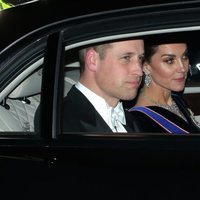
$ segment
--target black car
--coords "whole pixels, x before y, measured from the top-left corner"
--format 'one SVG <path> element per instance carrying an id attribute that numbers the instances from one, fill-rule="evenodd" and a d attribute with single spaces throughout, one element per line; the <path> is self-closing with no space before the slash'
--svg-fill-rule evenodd
<path id="1" fill-rule="evenodd" d="M 184 97 L 194 112 L 196 119 L 199 120 L 200 112 L 199 96 L 200 92 L 200 50 L 199 46 L 200 24 L 200 1 L 155 1 L 128 1 L 108 3 L 108 2 L 86 0 L 69 2 L 64 0 L 55 1 L 51 0 L 35 1 L 10 8 L 0 12 L 0 104 L 0 165 L 1 195 L 9 199 L 13 198 L 28 199 L 77 199 L 81 198 L 104 199 L 137 199 L 136 197 L 148 199 L 170 199 L 174 196 L 178 198 L 183 197 L 191 198 L 199 193 L 200 159 L 200 143 L 199 134 L 179 135 L 148 134 L 144 133 L 115 134 L 101 133 L 74 133 L 62 131 L 62 101 L 73 84 L 77 82 L 79 75 L 78 50 L 86 46 L 129 38 L 155 38 L 164 36 L 171 37 L 183 37 L 188 40 L 190 49 L 191 71 L 187 86 L 184 92 Z M 34 127 L 35 114 L 38 110 L 40 104 L 39 128 Z"/>

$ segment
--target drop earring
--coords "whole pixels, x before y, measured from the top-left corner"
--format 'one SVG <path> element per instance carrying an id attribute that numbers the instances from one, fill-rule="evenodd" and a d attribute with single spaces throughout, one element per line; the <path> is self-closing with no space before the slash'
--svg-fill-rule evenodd
<path id="1" fill-rule="evenodd" d="M 152 80 L 150 74 L 145 74 L 145 80 L 144 81 L 146 86 L 149 87 Z"/>

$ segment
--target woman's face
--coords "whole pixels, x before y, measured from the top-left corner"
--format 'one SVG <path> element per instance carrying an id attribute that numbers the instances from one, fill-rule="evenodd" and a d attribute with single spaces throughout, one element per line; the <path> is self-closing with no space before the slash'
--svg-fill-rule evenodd
<path id="1" fill-rule="evenodd" d="M 169 90 L 178 92 L 183 90 L 185 86 L 185 82 L 187 75 L 187 74 L 189 67 L 189 63 L 187 45 L 184 43 L 174 43 L 172 44 L 163 44 L 158 46 L 157 49 L 156 53 L 152 56 L 150 63 L 146 66 L 151 75 L 152 79 L 152 83 L 150 83 L 158 86 Z"/>

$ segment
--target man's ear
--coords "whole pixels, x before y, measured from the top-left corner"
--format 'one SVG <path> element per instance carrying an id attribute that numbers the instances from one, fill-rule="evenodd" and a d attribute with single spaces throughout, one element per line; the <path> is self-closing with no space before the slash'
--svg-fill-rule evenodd
<path id="1" fill-rule="evenodd" d="M 97 59 L 98 54 L 97 53 L 93 48 L 91 48 L 86 52 L 85 59 L 86 66 L 89 70 L 93 71 L 96 71 Z"/>

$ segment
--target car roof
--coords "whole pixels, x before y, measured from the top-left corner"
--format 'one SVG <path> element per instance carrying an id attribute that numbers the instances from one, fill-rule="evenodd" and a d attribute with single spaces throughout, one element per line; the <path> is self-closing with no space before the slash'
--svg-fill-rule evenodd
<path id="1" fill-rule="evenodd" d="M 1 35 L 0 54 L 2 50 L 13 42 L 21 38 L 27 34 L 39 29 L 42 27 L 47 26 L 60 21 L 68 19 L 72 19 L 80 17 L 92 15 L 95 13 L 99 13 L 103 14 L 107 12 L 114 12 L 118 10 L 134 8 L 133 12 L 140 14 L 146 12 L 159 12 L 168 10 L 179 9 L 184 9 L 190 7 L 200 7 L 200 0 L 191 1 L 191 0 L 180 1 L 176 0 L 162 0 L 162 2 L 159 0 L 137 0 L 133 1 L 127 0 L 123 0 L 123 2 L 118 1 L 112 4 L 105 1 L 93 0 L 86 0 L 82 1 L 78 0 L 74 0 L 70 2 L 63 0 L 55 1 L 57 0 L 42 0 L 38 1 L 35 1 L 17 6 L 1 11 L 0 16 L 0 25 L 1 29 L 0 34 Z"/>

